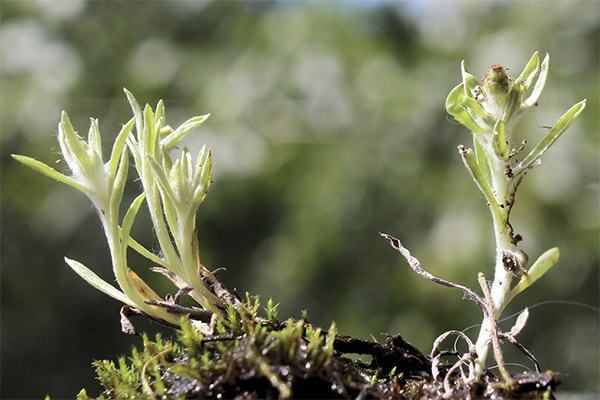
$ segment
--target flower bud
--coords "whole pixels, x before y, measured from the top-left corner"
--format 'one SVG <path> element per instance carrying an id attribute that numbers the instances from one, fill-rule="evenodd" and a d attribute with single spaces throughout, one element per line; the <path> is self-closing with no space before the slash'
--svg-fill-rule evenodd
<path id="1" fill-rule="evenodd" d="M 488 94 L 493 96 L 498 97 L 508 94 L 511 86 L 511 81 L 506 73 L 505 69 L 502 65 L 494 64 L 482 80 L 483 90 Z"/>

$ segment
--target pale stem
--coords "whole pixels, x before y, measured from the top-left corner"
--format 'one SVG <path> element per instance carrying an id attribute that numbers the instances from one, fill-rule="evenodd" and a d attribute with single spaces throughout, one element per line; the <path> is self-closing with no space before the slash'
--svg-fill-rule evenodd
<path id="1" fill-rule="evenodd" d="M 492 152 L 487 154 L 490 163 L 491 187 L 495 198 L 500 207 L 500 220 L 492 210 L 493 223 L 496 243 L 496 257 L 494 279 L 492 283 L 491 294 L 492 303 L 496 312 L 496 317 L 499 317 L 505 306 L 505 300 L 510 288 L 512 274 L 506 270 L 503 260 L 503 250 L 510 250 L 513 246 L 511 242 L 511 231 L 508 219 L 512 205 L 510 190 L 511 179 L 506 176 L 505 169 L 508 163 L 498 158 Z M 491 338 L 491 324 L 489 319 L 485 315 L 476 345 L 476 349 L 478 356 L 476 363 L 476 370 L 477 376 L 480 376 L 484 369 Z M 484 149 L 488 149 L 492 146 L 484 146 Z"/>

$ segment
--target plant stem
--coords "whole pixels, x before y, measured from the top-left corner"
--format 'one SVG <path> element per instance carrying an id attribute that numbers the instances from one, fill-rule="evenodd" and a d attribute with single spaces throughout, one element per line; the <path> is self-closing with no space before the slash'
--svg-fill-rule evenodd
<path id="1" fill-rule="evenodd" d="M 506 172 L 509 167 L 508 161 L 504 161 L 495 155 L 488 144 L 481 146 L 486 152 L 485 157 L 488 163 L 490 175 L 490 184 L 496 203 L 499 208 L 499 213 L 494 211 L 495 205 L 489 204 L 493 221 L 493 225 L 496 244 L 496 255 L 494 279 L 492 283 L 491 298 L 495 311 L 495 318 L 499 317 L 506 304 L 505 300 L 510 289 L 512 274 L 505 266 L 505 252 L 514 248 L 512 230 L 508 220 L 513 203 L 512 202 L 514 196 L 513 179 Z M 477 376 L 480 376 L 484 368 L 491 338 L 491 320 L 485 315 L 475 348 L 479 357 L 476 362 L 476 368 Z M 484 137 L 480 140 L 490 140 Z"/>

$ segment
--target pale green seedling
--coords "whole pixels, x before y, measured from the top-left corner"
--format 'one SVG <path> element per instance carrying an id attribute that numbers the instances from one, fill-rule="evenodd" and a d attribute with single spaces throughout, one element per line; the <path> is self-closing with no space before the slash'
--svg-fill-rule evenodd
<path id="1" fill-rule="evenodd" d="M 208 115 L 193 117 L 174 129 L 165 124 L 165 109 L 162 100 L 157 104 L 156 112 L 148 105 L 142 110 L 135 98 L 129 91 L 125 90 L 134 115 L 122 128 L 115 139 L 108 162 L 103 163 L 100 131 L 97 120 L 91 119 L 87 142 L 76 133 L 69 120 L 67 113 L 63 111 L 58 130 L 58 139 L 62 155 L 71 172 L 71 176 L 60 173 L 42 162 L 26 156 L 13 154 L 13 158 L 47 176 L 73 187 L 82 192 L 91 200 L 101 220 L 110 249 L 114 273 L 120 290 L 102 279 L 82 263 L 65 257 L 65 261 L 73 270 L 94 287 L 108 295 L 155 318 L 174 324 L 178 323 L 180 316 L 170 312 L 165 308 L 146 303 L 160 301 L 160 297 L 127 265 L 127 248 L 131 247 L 141 255 L 170 272 L 172 280 L 180 289 L 188 286 L 191 290 L 188 294 L 206 308 L 212 310 L 221 301 L 208 290 L 202 278 L 204 267 L 200 264 L 197 249 L 194 245 L 195 216 L 210 187 L 212 165 L 211 152 L 204 147 L 193 164 L 189 150 L 184 149 L 180 157 L 173 163 L 168 152 L 192 131 L 205 121 Z M 154 229 L 161 248 L 160 256 L 154 254 L 129 236 L 138 211 L 144 202 L 147 204 Z M 143 185 L 143 192 L 133 200 L 120 223 L 119 210 L 127 180 L 130 152 L 133 156 L 136 171 Z"/>
<path id="2" fill-rule="evenodd" d="M 491 288 L 491 298 L 497 319 L 511 300 L 541 277 L 558 261 L 559 253 L 557 248 L 550 249 L 539 257 L 528 271 L 524 270 L 526 261 L 522 250 L 517 247 L 522 237 L 515 234 L 509 220 L 511 210 L 514 205 L 516 191 L 526 173 L 569 127 L 585 107 L 586 100 L 579 102 L 561 116 L 548 133 L 526 154 L 522 155 L 523 150 L 508 150 L 512 145 L 512 134 L 516 119 L 521 113 L 536 105 L 545 86 L 549 67 L 549 55 L 540 63 L 538 51 L 531 58 L 518 78 L 512 79 L 506 75 L 505 68 L 495 64 L 480 82 L 468 72 L 464 60 L 461 65 L 463 81 L 451 91 L 446 100 L 446 111 L 473 133 L 473 149 L 459 146 L 459 151 L 464 163 L 489 205 L 493 223 L 496 246 L 496 259 L 494 277 Z M 491 322 L 489 316 L 485 315 L 478 340 L 475 345 L 478 357 L 476 361 L 478 375 L 483 372 L 491 338 Z M 511 288 L 511 282 L 513 275 L 521 278 L 517 285 Z"/>

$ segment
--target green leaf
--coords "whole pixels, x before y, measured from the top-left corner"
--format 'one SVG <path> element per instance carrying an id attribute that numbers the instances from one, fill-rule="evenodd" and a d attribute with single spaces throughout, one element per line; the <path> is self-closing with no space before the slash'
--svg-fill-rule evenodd
<path id="1" fill-rule="evenodd" d="M 195 185 L 194 200 L 193 200 L 195 204 L 200 204 L 205 198 L 209 190 L 212 179 L 212 158 L 211 153 L 209 150 L 206 159 L 202 166 L 199 185 Z"/>
<path id="2" fill-rule="evenodd" d="M 138 141 L 143 131 L 143 119 L 141 107 L 135 98 L 134 95 L 125 88 L 123 89 L 127 97 L 135 117 L 136 121 L 136 128 L 138 136 Z"/>
<path id="3" fill-rule="evenodd" d="M 119 166 L 114 182 L 112 182 L 112 186 L 110 189 L 110 202 L 111 212 L 115 213 L 115 215 L 118 215 L 119 208 L 122 198 L 127 179 L 129 163 L 129 159 L 128 152 L 123 149 Z"/>
<path id="4" fill-rule="evenodd" d="M 58 138 L 61 149 L 61 153 L 65 159 L 65 160 L 73 172 L 79 171 L 78 165 L 89 164 L 89 156 L 86 150 L 87 146 L 84 141 L 75 131 L 70 121 L 67 113 L 64 110 L 61 115 L 61 121 L 59 124 L 59 131 Z"/>
<path id="5" fill-rule="evenodd" d="M 121 236 L 124 243 L 128 243 L 129 239 L 130 231 L 136 215 L 140 207 L 146 196 L 146 191 L 137 196 L 131 204 L 123 220 L 121 232 Z"/>
<path id="6" fill-rule="evenodd" d="M 480 83 L 478 79 L 474 75 L 470 74 L 467 70 L 465 61 L 463 60 L 461 63 L 461 72 L 463 80 L 464 90 L 464 96 L 471 96 L 473 92 Z"/>
<path id="7" fill-rule="evenodd" d="M 135 250 L 139 254 L 143 256 L 154 263 L 158 264 L 167 269 L 169 269 L 168 263 L 164 260 L 152 253 L 135 240 L 129 235 L 127 242 L 128 246 Z M 123 231 L 122 228 L 119 228 L 121 235 L 123 235 Z"/>
<path id="8" fill-rule="evenodd" d="M 536 104 L 545 86 L 546 80 L 548 75 L 549 65 L 549 54 L 546 55 L 541 65 L 539 76 L 536 82 L 532 92 L 530 96 L 523 102 L 520 108 L 520 112 L 524 109 L 528 108 Z"/>
<path id="9" fill-rule="evenodd" d="M 91 118 L 90 121 L 90 126 L 88 134 L 88 146 L 96 151 L 102 159 L 102 152 L 101 137 L 100 133 L 97 119 Z"/>
<path id="10" fill-rule="evenodd" d="M 481 171 L 483 177 L 488 185 L 491 185 L 490 180 L 491 176 L 488 157 L 483 147 L 486 145 L 480 142 L 486 139 L 483 135 L 473 135 L 473 139 L 475 151 L 476 159 L 478 165 Z"/>
<path id="11" fill-rule="evenodd" d="M 507 296 L 504 304 L 508 304 L 516 296 L 530 286 L 547 272 L 558 261 L 560 253 L 558 248 L 553 248 L 548 250 L 539 257 L 528 271 L 512 289 Z"/>
<path id="12" fill-rule="evenodd" d="M 153 157 L 157 157 L 159 153 L 157 146 L 158 142 L 157 139 L 158 133 L 155 128 L 155 120 L 152 108 L 147 104 L 144 110 L 144 121 L 143 140 L 142 140 L 144 152 L 153 156 Z"/>
<path id="13" fill-rule="evenodd" d="M 134 301 L 130 299 L 127 295 L 100 278 L 92 271 L 82 264 L 74 260 L 65 257 L 65 262 L 80 276 L 86 281 L 97 289 L 123 303 L 133 307 L 137 307 Z"/>
<path id="14" fill-rule="evenodd" d="M 503 220 L 498 204 L 491 189 L 486 180 L 478 164 L 472 149 L 465 149 L 462 145 L 458 147 L 464 163 L 478 187 L 484 195 L 492 210 L 496 219 L 499 221 Z"/>
<path id="15" fill-rule="evenodd" d="M 498 119 L 495 125 L 492 138 L 492 146 L 497 157 L 505 161 L 509 159 L 509 153 L 506 140 L 505 131 L 505 125 L 502 119 Z"/>
<path id="16" fill-rule="evenodd" d="M 515 176 L 525 171 L 543 154 L 547 151 L 570 126 L 586 106 L 586 101 L 585 99 L 575 105 L 564 114 L 555 124 L 551 130 L 536 146 L 513 170 Z"/>
<path id="17" fill-rule="evenodd" d="M 160 146 L 166 150 L 167 150 L 174 146 L 179 142 L 193 130 L 202 124 L 211 114 L 204 114 L 206 115 L 198 116 L 194 117 L 186 121 L 172 132 L 161 140 Z"/>
<path id="18" fill-rule="evenodd" d="M 58 172 L 47 165 L 30 157 L 20 155 L 12 154 L 12 158 L 37 171 L 47 176 L 48 177 L 73 187 L 85 193 L 88 197 L 92 197 L 94 195 L 92 191 L 88 188 L 72 178 Z"/>
<path id="19" fill-rule="evenodd" d="M 112 187 L 114 181 L 118 166 L 121 158 L 121 154 L 125 145 L 126 140 L 131 132 L 131 130 L 135 121 L 135 117 L 132 117 L 122 128 L 117 137 L 113 146 L 109 163 L 110 172 L 109 179 L 109 183 Z"/>
<path id="20" fill-rule="evenodd" d="M 176 203 L 178 200 L 172 188 L 169 180 L 165 172 L 160 164 L 151 157 L 149 155 L 147 158 L 149 164 L 150 164 L 155 176 L 157 182 L 160 187 L 168 197 L 172 201 Z"/>
<path id="21" fill-rule="evenodd" d="M 155 110 L 155 118 L 157 122 L 161 119 L 164 124 L 165 118 L 165 108 L 164 103 L 162 99 L 160 99 L 157 104 Z"/>
<path id="22" fill-rule="evenodd" d="M 518 109 L 519 111 L 519 107 L 522 101 L 523 92 L 525 87 L 519 82 L 515 81 L 512 86 L 508 99 L 506 107 L 502 117 L 502 121 L 509 121 L 513 116 Z"/>
<path id="23" fill-rule="evenodd" d="M 528 92 L 535 79 L 539 73 L 539 52 L 536 51 L 532 56 L 528 63 L 522 72 L 519 76 L 515 81 L 523 84 L 525 92 Z"/>
<path id="24" fill-rule="evenodd" d="M 451 91 L 446 100 L 446 111 L 450 114 L 459 122 L 469 129 L 472 133 L 489 133 L 489 129 L 486 127 L 480 126 L 463 106 L 463 98 L 465 97 L 463 93 L 464 88 L 462 83 L 458 85 Z"/>
<path id="25" fill-rule="evenodd" d="M 212 166 L 212 161 L 206 160 L 206 156 L 207 148 L 205 144 L 201 149 L 198 155 L 194 169 L 195 172 L 193 177 L 193 181 L 192 185 L 196 188 L 200 180 L 203 168 L 206 168 L 206 162 L 210 162 Z M 210 151 L 208 157 L 210 159 Z M 208 167 L 211 168 L 211 166 Z"/>
<path id="26" fill-rule="evenodd" d="M 474 120 L 477 122 L 483 119 L 485 115 L 485 111 L 481 105 L 481 104 L 476 101 L 472 98 L 468 96 L 462 96 L 462 104 L 466 109 Z"/>

